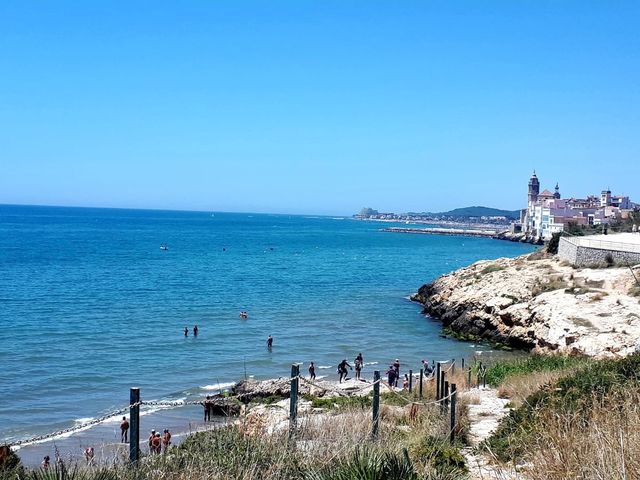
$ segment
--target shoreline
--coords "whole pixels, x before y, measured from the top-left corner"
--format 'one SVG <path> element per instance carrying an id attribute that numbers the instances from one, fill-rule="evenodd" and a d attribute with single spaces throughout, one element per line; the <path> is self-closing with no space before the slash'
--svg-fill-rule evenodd
<path id="1" fill-rule="evenodd" d="M 499 231 L 485 228 L 487 226 L 479 226 L 479 228 L 452 228 L 430 227 L 422 228 L 400 227 L 389 227 L 381 229 L 380 231 L 390 233 L 418 234 L 435 235 L 489 238 L 499 240 L 522 243 L 527 243 L 535 245 L 543 245 L 544 242 L 536 240 L 520 233 L 513 233 L 503 230 Z"/>

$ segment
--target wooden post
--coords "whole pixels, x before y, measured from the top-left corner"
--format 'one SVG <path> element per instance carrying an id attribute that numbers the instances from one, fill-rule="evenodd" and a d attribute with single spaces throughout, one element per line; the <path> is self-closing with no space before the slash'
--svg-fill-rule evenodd
<path id="1" fill-rule="evenodd" d="M 139 462 L 140 436 L 139 405 L 137 405 L 140 400 L 140 390 L 137 386 L 130 388 L 130 410 L 129 414 L 130 418 L 129 422 L 130 424 L 130 436 L 129 440 L 130 444 L 129 453 L 130 461 L 134 466 Z"/>
<path id="2" fill-rule="evenodd" d="M 412 392 L 413 378 L 413 372 L 410 368 L 409 373 L 409 390 L 410 394 Z"/>
<path id="3" fill-rule="evenodd" d="M 451 375 L 455 374 L 455 358 L 451 360 L 452 364 L 451 362 Z"/>
<path id="4" fill-rule="evenodd" d="M 424 372 L 424 368 L 421 368 L 420 370 L 420 374 L 419 393 L 419 398 L 422 399 L 423 397 L 423 384 Z"/>
<path id="5" fill-rule="evenodd" d="M 486 388 L 486 367 L 483 367 L 482 375 L 483 381 L 483 388 Z"/>
<path id="6" fill-rule="evenodd" d="M 440 362 L 436 362 L 436 374 L 435 378 L 436 382 L 436 401 L 439 401 L 441 396 L 440 395 L 440 386 L 441 376 L 440 374 L 441 370 L 441 366 Z"/>
<path id="7" fill-rule="evenodd" d="M 449 397 L 449 383 L 450 382 L 446 381 L 444 383 L 444 398 L 445 398 L 444 402 L 444 406 L 447 407 L 449 406 L 450 400 L 448 397 Z"/>
<path id="8" fill-rule="evenodd" d="M 373 411 L 373 418 L 372 435 L 374 439 L 378 437 L 379 423 L 379 415 L 380 393 L 380 371 L 376 370 L 374 373 L 373 399 L 372 403 Z"/>
<path id="9" fill-rule="evenodd" d="M 464 356 L 461 360 L 461 367 L 464 371 L 465 365 L 465 361 Z"/>
<path id="10" fill-rule="evenodd" d="M 453 443 L 455 442 L 456 418 L 457 393 L 457 388 L 456 384 L 451 384 L 451 391 L 452 397 L 451 395 L 450 428 L 450 442 Z"/>
<path id="11" fill-rule="evenodd" d="M 444 390 L 446 376 L 446 372 L 442 371 L 441 370 L 440 383 L 440 399 L 444 398 L 446 395 L 445 391 Z"/>
<path id="12" fill-rule="evenodd" d="M 289 437 L 292 438 L 294 437 L 296 432 L 297 416 L 298 391 L 299 379 L 298 377 L 299 373 L 299 366 L 294 364 L 293 364 L 291 368 L 290 400 L 290 426 Z"/>
<path id="13" fill-rule="evenodd" d="M 472 371 L 471 367 L 469 367 L 468 374 L 467 384 L 467 388 L 471 389 L 471 377 Z"/>

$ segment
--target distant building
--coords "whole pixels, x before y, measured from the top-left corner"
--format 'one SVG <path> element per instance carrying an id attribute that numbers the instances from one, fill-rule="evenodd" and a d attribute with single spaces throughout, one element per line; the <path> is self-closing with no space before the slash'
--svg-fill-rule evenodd
<path id="1" fill-rule="evenodd" d="M 565 226 L 570 222 L 580 225 L 598 225 L 607 224 L 612 220 L 618 218 L 624 218 L 628 212 L 637 206 L 626 196 L 612 195 L 610 189 L 603 190 L 599 197 L 591 195 L 583 199 L 562 199 L 557 182 L 553 193 L 546 189 L 540 194 L 540 182 L 534 170 L 528 184 L 528 203 L 526 209 L 521 210 L 520 223 L 512 226 L 512 231 L 520 231 L 534 239 L 549 240 L 554 233 L 563 231 Z"/>

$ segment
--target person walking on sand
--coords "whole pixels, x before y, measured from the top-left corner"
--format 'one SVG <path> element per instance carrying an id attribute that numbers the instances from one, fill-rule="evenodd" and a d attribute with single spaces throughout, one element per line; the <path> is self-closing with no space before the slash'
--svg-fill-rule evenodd
<path id="1" fill-rule="evenodd" d="M 193 333 L 194 337 L 197 337 L 198 335 L 198 327 L 196 324 L 193 329 Z"/>
<path id="2" fill-rule="evenodd" d="M 393 368 L 396 370 L 395 385 L 393 386 L 399 386 L 397 385 L 400 375 L 400 362 L 398 358 L 396 358 L 393 364 Z"/>
<path id="3" fill-rule="evenodd" d="M 315 368 L 314 362 L 310 362 L 309 368 L 308 369 L 310 377 L 310 381 L 311 379 L 312 381 L 316 379 Z"/>
<path id="4" fill-rule="evenodd" d="M 397 375 L 396 370 L 393 365 L 390 365 L 389 368 L 386 373 L 388 379 L 388 383 L 390 387 L 395 387 L 397 380 Z"/>
<path id="5" fill-rule="evenodd" d="M 268 349 L 271 349 L 273 344 L 273 339 L 271 335 L 269 335 L 267 339 L 267 345 Z"/>
<path id="6" fill-rule="evenodd" d="M 353 369 L 346 359 L 342 359 L 344 360 L 338 365 L 339 381 L 339 383 L 342 383 L 342 381 L 347 379 L 348 372 L 347 370 L 347 366 L 349 369 Z"/>
<path id="7" fill-rule="evenodd" d="M 123 443 L 127 443 L 128 441 L 128 437 L 129 423 L 126 418 L 126 417 L 122 416 L 122 421 L 120 425 L 121 433 L 121 442 Z"/>
<path id="8" fill-rule="evenodd" d="M 211 420 L 211 398 L 208 394 L 204 402 L 203 401 L 204 413 L 204 421 L 206 422 Z"/>
<path id="9" fill-rule="evenodd" d="M 165 454 L 168 448 L 171 443 L 171 434 L 168 429 L 164 429 L 162 440 L 162 444 Z"/>
<path id="10" fill-rule="evenodd" d="M 156 433 L 153 439 L 152 440 L 152 445 L 153 453 L 156 454 L 160 454 L 161 452 L 162 445 L 162 441 L 160 433 Z"/>
<path id="11" fill-rule="evenodd" d="M 89 447 L 84 450 L 84 455 L 88 466 L 92 466 L 94 461 L 94 449 L 93 447 Z"/>
<path id="12" fill-rule="evenodd" d="M 149 453 L 152 454 L 153 452 L 153 440 L 155 437 L 156 432 L 155 429 L 152 429 L 149 437 L 148 440 Z"/>
<path id="13" fill-rule="evenodd" d="M 354 363 L 355 373 L 355 379 L 359 381 L 360 379 L 361 381 L 361 373 L 363 365 L 361 353 L 355 359 Z"/>

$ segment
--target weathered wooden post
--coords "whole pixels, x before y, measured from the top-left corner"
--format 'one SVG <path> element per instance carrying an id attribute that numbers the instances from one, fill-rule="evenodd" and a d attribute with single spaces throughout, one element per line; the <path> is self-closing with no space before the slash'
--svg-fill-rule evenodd
<path id="1" fill-rule="evenodd" d="M 468 370 L 467 388 L 471 389 L 471 380 L 472 370 L 470 366 Z"/>
<path id="2" fill-rule="evenodd" d="M 435 378 L 436 382 L 436 401 L 439 401 L 441 396 L 440 393 L 440 386 L 441 376 L 440 374 L 441 370 L 441 366 L 440 362 L 436 362 L 436 374 Z"/>
<path id="3" fill-rule="evenodd" d="M 137 386 L 130 388 L 130 410 L 129 414 L 130 418 L 130 445 L 129 452 L 130 462 L 135 465 L 138 463 L 139 459 L 140 433 L 139 409 L 140 395 L 140 390 Z"/>
<path id="4" fill-rule="evenodd" d="M 290 398 L 290 426 L 289 437 L 292 438 L 294 437 L 296 432 L 297 416 L 298 391 L 299 381 L 299 366 L 295 364 L 292 364 L 291 371 Z"/>
<path id="5" fill-rule="evenodd" d="M 455 442 L 456 422 L 456 416 L 457 394 L 457 384 L 451 384 L 451 409 L 450 414 L 451 412 L 450 423 L 450 442 L 453 443 Z"/>
<path id="6" fill-rule="evenodd" d="M 454 375 L 455 373 L 455 358 L 451 360 L 451 375 Z"/>
<path id="7" fill-rule="evenodd" d="M 373 397 L 372 406 L 373 415 L 372 436 L 374 439 L 378 437 L 379 423 L 379 415 L 380 393 L 380 371 L 376 370 L 374 373 Z"/>
<path id="8" fill-rule="evenodd" d="M 482 375 L 483 381 L 483 388 L 486 388 L 486 367 L 483 367 Z"/>
<path id="9" fill-rule="evenodd" d="M 413 372 L 411 368 L 409 371 L 409 390 L 410 394 L 412 392 L 413 378 Z"/>
<path id="10" fill-rule="evenodd" d="M 446 381 L 444 383 L 444 406 L 446 409 L 449 405 L 449 400 L 450 402 L 449 395 L 449 383 L 450 382 Z"/>
<path id="11" fill-rule="evenodd" d="M 465 360 L 463 356 L 461 359 L 461 367 L 464 371 L 465 365 Z"/>
<path id="12" fill-rule="evenodd" d="M 419 398 L 422 399 L 423 397 L 423 386 L 424 372 L 424 368 L 421 368 L 420 370 L 420 374 L 419 393 Z"/>
<path id="13" fill-rule="evenodd" d="M 445 391 L 444 390 L 446 376 L 446 372 L 445 371 L 441 371 L 440 386 L 440 399 L 444 398 L 446 395 Z"/>

